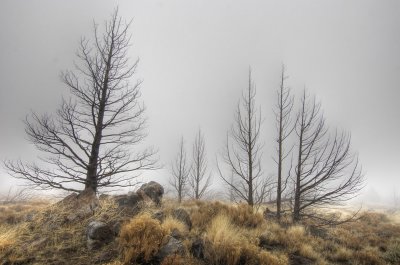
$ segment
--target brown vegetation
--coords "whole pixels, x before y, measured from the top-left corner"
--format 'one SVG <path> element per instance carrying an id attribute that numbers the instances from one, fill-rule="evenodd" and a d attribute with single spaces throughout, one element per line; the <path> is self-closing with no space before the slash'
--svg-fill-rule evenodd
<path id="1" fill-rule="evenodd" d="M 191 229 L 181 220 L 171 215 L 178 205 L 171 201 L 165 201 L 160 208 L 149 205 L 143 206 L 141 213 L 131 216 L 122 212 L 111 198 L 100 198 L 98 207 L 93 215 L 84 218 L 77 222 L 66 222 L 71 212 L 60 204 L 14 205 L 1 205 L 0 242 L 0 264 L 107 264 L 111 265 L 134 264 L 230 264 L 270 264 L 274 265 L 297 264 L 400 264 L 400 226 L 392 221 L 384 214 L 369 212 L 362 213 L 356 221 L 332 227 L 318 227 L 311 223 L 293 225 L 289 223 L 279 224 L 273 220 L 267 220 L 259 213 L 253 212 L 249 205 L 232 205 L 219 202 L 185 201 L 178 206 L 189 213 L 192 223 Z M 99 220 L 110 225 L 122 222 L 119 235 L 113 242 L 93 251 L 88 250 L 86 245 L 85 228 L 92 220 Z M 161 260 L 155 260 L 158 251 L 171 239 L 172 235 L 178 237 L 182 242 L 184 248 L 183 252 L 167 256 Z M 203 249 L 202 256 L 196 256 L 192 249 L 195 241 L 201 242 Z M 160 212 L 164 213 L 162 219 L 155 216 Z"/>

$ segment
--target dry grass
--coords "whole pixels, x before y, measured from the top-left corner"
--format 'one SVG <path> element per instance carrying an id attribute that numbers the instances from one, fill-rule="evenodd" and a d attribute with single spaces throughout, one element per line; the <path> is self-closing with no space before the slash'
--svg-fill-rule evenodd
<path id="1" fill-rule="evenodd" d="M 275 255 L 269 252 L 263 251 L 258 247 L 258 241 L 255 236 L 260 232 L 256 229 L 247 229 L 237 226 L 230 217 L 224 214 L 221 214 L 213 218 L 205 233 L 206 249 L 206 259 L 208 264 L 225 264 L 229 265 L 244 264 L 269 264 L 273 265 L 278 264 L 287 264 L 287 258 L 283 255 Z"/>
<path id="2" fill-rule="evenodd" d="M 200 231 L 204 231 L 210 223 L 211 220 L 217 216 L 222 214 L 228 216 L 233 224 L 239 227 L 254 228 L 261 226 L 265 221 L 262 214 L 253 212 L 250 206 L 244 204 L 234 205 L 229 205 L 219 202 L 202 202 L 198 201 L 195 206 L 191 208 L 191 216 L 192 222 L 194 227 Z"/>
<path id="3" fill-rule="evenodd" d="M 230 220 L 227 216 L 223 215 L 219 215 L 213 219 L 209 227 L 206 232 L 206 239 L 210 244 L 206 244 L 206 259 L 210 261 L 212 265 L 213 264 L 225 264 L 230 265 L 237 264 L 240 258 L 241 250 L 242 243 L 243 239 L 237 228 L 233 226 Z"/>
<path id="4" fill-rule="evenodd" d="M 144 261 L 149 262 L 153 256 L 160 248 L 167 231 L 161 226 L 159 221 L 154 219 L 148 214 L 141 214 L 133 219 L 122 227 L 120 231 L 119 242 L 122 253 L 122 257 L 124 264 L 129 264 L 137 262 L 139 263 Z"/>
<path id="5" fill-rule="evenodd" d="M 169 234 L 170 234 L 175 231 L 177 232 L 182 236 L 186 236 L 188 233 L 189 232 L 187 226 L 183 223 L 177 219 L 171 216 L 167 216 L 161 225 L 166 233 Z"/>
<path id="6" fill-rule="evenodd" d="M 161 209 L 146 205 L 141 213 L 133 217 L 121 211 L 112 199 L 102 199 L 94 214 L 76 222 L 66 222 L 66 218 L 71 214 L 71 210 L 58 205 L 50 205 L 44 202 L 40 203 L 0 205 L 0 264 L 7 262 L 11 264 L 101 264 L 116 265 L 152 262 L 157 251 L 167 242 L 170 235 L 179 236 L 183 242 L 186 250 L 190 249 L 195 239 L 201 239 L 204 244 L 204 259 L 197 259 L 191 255 L 189 251 L 181 255 L 171 255 L 164 259 L 161 264 L 209 265 L 218 264 L 266 264 L 273 265 L 296 264 L 298 259 L 311 264 L 377 264 L 400 264 L 400 225 L 393 222 L 391 216 L 380 213 L 367 212 L 360 215 L 358 220 L 333 227 L 319 228 L 322 232 L 311 229 L 308 224 L 294 225 L 287 223 L 280 225 L 272 220 L 264 220 L 261 214 L 253 212 L 247 205 L 231 205 L 219 202 L 189 201 L 178 204 L 169 200 Z M 86 246 L 85 229 L 91 220 L 100 220 L 110 225 L 123 222 L 119 238 L 115 241 L 97 251 L 89 251 Z M 185 209 L 191 217 L 193 226 L 191 230 L 183 223 L 172 216 L 172 210 L 177 208 Z M 163 212 L 165 216 L 162 222 L 153 218 L 155 212 Z M 111 257 L 103 261 L 105 255 Z"/>

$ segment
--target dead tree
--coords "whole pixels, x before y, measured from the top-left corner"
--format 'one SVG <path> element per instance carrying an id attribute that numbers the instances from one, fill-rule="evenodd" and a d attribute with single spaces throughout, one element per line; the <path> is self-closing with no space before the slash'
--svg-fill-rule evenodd
<path id="1" fill-rule="evenodd" d="M 310 99 L 304 90 L 302 98 L 295 129 L 297 137 L 298 150 L 297 163 L 295 170 L 295 188 L 293 214 L 293 221 L 297 222 L 302 219 L 307 218 L 316 218 L 323 220 L 315 210 L 317 208 L 342 204 L 357 195 L 363 185 L 363 176 L 358 163 L 358 157 L 350 149 L 351 138 L 349 134 L 336 132 L 330 133 L 325 123 L 325 119 L 321 111 L 321 105 L 315 101 L 315 98 Z M 334 220 L 324 220 L 330 222 Z"/>
<path id="2" fill-rule="evenodd" d="M 172 187 L 176 190 L 178 197 L 179 204 L 186 193 L 187 187 L 189 174 L 190 170 L 188 166 L 187 157 L 184 145 L 184 140 L 182 136 L 180 143 L 180 146 L 179 151 L 174 162 L 173 161 L 171 169 L 172 177 L 169 182 Z"/>
<path id="3" fill-rule="evenodd" d="M 273 158 L 277 166 L 277 188 L 276 203 L 277 211 L 276 213 L 278 221 L 280 220 L 281 216 L 281 212 L 282 196 L 287 186 L 288 181 L 290 177 L 291 167 L 286 171 L 283 169 L 285 161 L 291 153 L 293 146 L 285 150 L 285 145 L 294 128 L 293 123 L 291 119 L 291 114 L 293 107 L 294 99 L 289 88 L 285 86 L 285 80 L 288 78 L 285 75 L 285 68 L 283 64 L 282 68 L 280 82 L 280 86 L 277 92 L 277 100 L 275 113 L 277 128 L 277 136 L 276 141 L 278 145 L 276 151 L 276 157 Z"/>
<path id="4" fill-rule="evenodd" d="M 96 192 L 101 188 L 108 187 L 115 188 L 135 184 L 135 178 L 142 170 L 155 169 L 154 150 L 150 148 L 135 153 L 131 153 L 132 147 L 142 142 L 146 135 L 143 130 L 145 122 L 144 114 L 145 108 L 139 100 L 140 95 L 139 82 L 132 84 L 131 79 L 135 73 L 138 61 L 131 63 L 128 54 L 130 44 L 129 23 L 124 22 L 116 10 L 111 17 L 104 25 L 104 30 L 100 31 L 98 26 L 94 24 L 94 37 L 92 41 L 82 38 L 77 54 L 79 60 L 76 64 L 76 71 L 67 71 L 62 74 L 62 81 L 69 88 L 72 95 L 69 100 L 63 100 L 61 106 L 54 115 L 39 115 L 33 112 L 25 119 L 26 131 L 30 141 L 45 155 L 41 157 L 42 164 L 6 161 L 5 166 L 13 177 L 27 180 L 36 187 L 61 189 L 71 191 L 81 191 L 79 184 L 83 185 L 84 189 L 90 189 Z"/>
<path id="5" fill-rule="evenodd" d="M 221 179 L 228 185 L 230 190 L 234 193 L 233 197 L 246 202 L 249 206 L 259 205 L 264 199 L 266 195 L 270 190 L 270 183 L 263 179 L 261 166 L 262 146 L 260 142 L 260 134 L 261 116 L 255 106 L 256 89 L 252 81 L 250 70 L 247 90 L 243 92 L 241 100 L 238 105 L 235 117 L 234 125 L 228 133 L 225 148 L 223 152 L 222 159 L 227 166 L 226 170 L 227 174 L 223 174 L 223 170 L 217 159 L 217 166 Z"/>
<path id="6" fill-rule="evenodd" d="M 196 136 L 195 141 L 193 145 L 192 156 L 192 164 L 189 176 L 189 182 L 188 180 L 190 191 L 190 196 L 194 199 L 198 200 L 205 196 L 209 189 L 211 185 L 211 175 L 207 175 L 207 165 L 205 147 L 205 143 L 204 136 L 199 128 L 198 134 L 197 132 Z"/>

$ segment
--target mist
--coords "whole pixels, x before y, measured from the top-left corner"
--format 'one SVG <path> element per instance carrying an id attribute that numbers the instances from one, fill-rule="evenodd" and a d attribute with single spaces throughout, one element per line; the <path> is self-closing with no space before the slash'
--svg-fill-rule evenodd
<path id="1" fill-rule="evenodd" d="M 390 204 L 400 191 L 400 180 L 398 170 L 400 142 L 399 98 L 400 42 L 400 3 L 396 1 L 251 1 L 106 1 L 11 1 L 3 1 L 0 16 L 1 47 L 0 52 L 0 156 L 1 160 L 21 158 L 25 161 L 35 161 L 38 154 L 33 145 L 27 141 L 22 120 L 32 109 L 38 113 L 54 113 L 63 98 L 68 96 L 68 90 L 60 81 L 60 72 L 74 67 L 75 53 L 82 36 L 92 37 L 93 22 L 103 23 L 118 5 L 121 16 L 128 20 L 132 19 L 132 45 L 129 56 L 133 59 L 140 59 L 135 77 L 143 82 L 141 99 L 146 106 L 148 136 L 145 143 L 157 147 L 162 169 L 144 173 L 142 179 L 155 180 L 166 185 L 170 176 L 170 164 L 178 150 L 179 141 L 182 135 L 190 148 L 200 127 L 205 137 L 208 164 L 213 173 L 213 190 L 223 190 L 221 181 L 216 174 L 215 163 L 223 148 L 226 134 L 233 122 L 236 105 L 248 81 L 248 70 L 251 66 L 257 93 L 256 101 L 261 110 L 264 148 L 262 161 L 265 175 L 275 175 L 275 166 L 271 158 L 275 151 L 275 127 L 272 109 L 276 100 L 276 91 L 279 86 L 281 65 L 286 64 L 289 85 L 297 95 L 305 88 L 321 102 L 324 114 L 330 126 L 351 132 L 353 148 L 359 155 L 367 185 L 358 199 L 362 201 Z M 21 183 L 10 177 L 4 169 L 0 169 L 0 192 L 5 192 L 11 187 Z"/>

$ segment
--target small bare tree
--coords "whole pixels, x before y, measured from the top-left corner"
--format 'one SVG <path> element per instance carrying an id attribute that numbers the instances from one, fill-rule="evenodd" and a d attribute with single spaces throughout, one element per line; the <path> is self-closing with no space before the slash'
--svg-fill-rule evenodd
<path id="1" fill-rule="evenodd" d="M 283 169 L 285 161 L 291 153 L 293 146 L 285 150 L 285 144 L 288 138 L 291 134 L 294 128 L 293 123 L 291 119 L 291 113 L 293 108 L 294 102 L 294 98 L 291 94 L 291 89 L 285 86 L 285 80 L 288 78 L 285 75 L 285 67 L 286 66 L 282 65 L 281 77 L 280 82 L 280 86 L 277 92 L 277 100 L 275 113 L 277 128 L 277 136 L 276 141 L 278 145 L 276 152 L 277 157 L 273 158 L 277 166 L 277 193 L 276 198 L 277 216 L 278 222 L 281 217 L 281 212 L 282 196 L 287 186 L 288 181 L 290 177 L 291 167 L 286 171 Z"/>
<path id="2" fill-rule="evenodd" d="M 200 199 L 205 196 L 209 189 L 211 185 L 211 175 L 207 175 L 207 165 L 205 147 L 205 143 L 204 136 L 199 128 L 198 134 L 197 132 L 196 136 L 195 141 L 193 145 L 192 155 L 192 159 L 193 159 L 191 168 L 189 176 L 189 180 L 190 196 L 196 200 Z"/>
<path id="3" fill-rule="evenodd" d="M 184 140 L 182 136 L 180 143 L 179 151 L 174 162 L 172 164 L 171 170 L 172 176 L 169 182 L 170 184 L 177 193 L 179 203 L 181 203 L 182 199 L 183 198 L 185 194 L 187 189 L 188 179 L 190 171 L 189 170 L 187 161 L 187 157 L 184 145 Z"/>
<path id="4" fill-rule="evenodd" d="M 315 98 L 310 99 L 304 91 L 301 101 L 300 110 L 297 117 L 296 128 L 298 151 L 297 164 L 295 170 L 295 188 L 293 214 L 293 221 L 296 222 L 306 217 L 315 218 L 329 222 L 335 221 L 333 220 L 325 220 L 313 209 L 326 206 L 338 205 L 356 196 L 363 185 L 363 175 L 359 167 L 357 155 L 351 152 L 350 145 L 351 139 L 349 134 L 335 132 L 334 134 L 330 134 L 321 111 L 321 105 L 315 101 Z"/>
<path id="5" fill-rule="evenodd" d="M 266 195 L 270 190 L 270 183 L 262 178 L 261 160 L 262 152 L 261 154 L 262 145 L 260 142 L 260 136 L 261 114 L 257 114 L 257 110 L 255 104 L 256 91 L 251 76 L 251 71 L 249 71 L 249 78 L 247 90 L 242 94 L 241 100 L 238 105 L 235 117 L 235 122 L 227 136 L 225 148 L 222 157 L 222 159 L 229 169 L 229 174 L 224 174 L 222 169 L 217 159 L 217 166 L 221 179 L 229 186 L 230 192 L 234 192 L 231 197 L 244 201 L 252 207 L 261 203 L 264 199 Z"/>
<path id="6" fill-rule="evenodd" d="M 77 54 L 79 61 L 76 65 L 76 72 L 68 71 L 62 74 L 62 80 L 70 90 L 73 97 L 69 100 L 63 100 L 55 116 L 46 115 L 40 116 L 34 113 L 27 117 L 25 122 L 27 135 L 36 148 L 45 154 L 41 159 L 44 164 L 26 164 L 20 161 L 14 162 L 6 161 L 5 166 L 14 177 L 23 179 L 40 188 L 52 188 L 73 191 L 81 190 L 76 184 L 81 184 L 86 189 L 96 190 L 106 187 L 123 187 L 134 184 L 133 180 L 140 170 L 155 169 L 154 151 L 150 148 L 140 152 L 132 153 L 132 146 L 140 144 L 146 135 L 143 131 L 145 122 L 144 115 L 145 107 L 139 102 L 140 92 L 139 88 L 140 82 L 131 85 L 130 80 L 135 72 L 138 61 L 131 63 L 128 57 L 128 50 L 130 46 L 129 23 L 125 23 L 118 15 L 117 9 L 106 23 L 104 31 L 100 33 L 97 25 L 94 26 L 94 40 L 81 39 L 80 46 Z"/>

